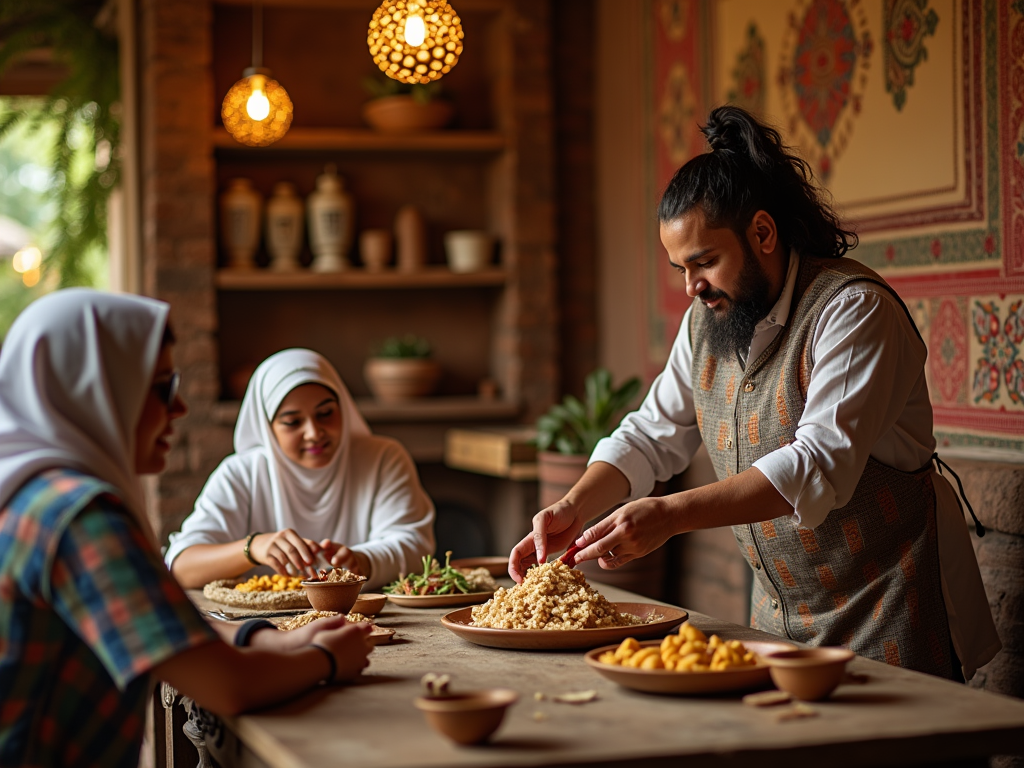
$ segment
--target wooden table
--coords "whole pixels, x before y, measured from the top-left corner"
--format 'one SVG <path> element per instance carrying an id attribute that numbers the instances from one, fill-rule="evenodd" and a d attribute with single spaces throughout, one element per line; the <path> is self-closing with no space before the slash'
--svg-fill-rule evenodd
<path id="1" fill-rule="evenodd" d="M 811 705 L 818 713 L 817 717 L 778 722 L 775 709 L 743 706 L 738 694 L 713 697 L 671 697 L 643 694 L 618 687 L 584 665 L 581 652 L 508 651 L 475 646 L 446 631 L 438 621 L 444 610 L 403 609 L 389 603 L 377 623 L 397 629 L 397 643 L 376 648 L 362 680 L 353 686 L 324 688 L 279 707 L 226 720 L 227 737 L 214 753 L 223 766 L 265 765 L 274 768 L 324 768 L 341 764 L 369 768 L 396 768 L 400 766 L 501 766 L 626 765 L 671 766 L 807 765 L 835 766 L 929 763 L 1000 754 L 1024 754 L 1024 701 L 975 690 L 959 684 L 856 657 L 849 671 L 867 677 L 866 683 L 841 685 L 828 701 Z M 419 693 L 419 679 L 427 672 L 451 674 L 454 690 L 496 686 L 513 688 L 521 694 L 489 746 L 457 747 L 430 729 L 412 701 Z M 690 620 L 706 632 L 737 639 L 778 639 L 753 630 L 692 613 Z M 534 700 L 535 692 L 550 694 L 596 689 L 599 699 L 581 706 Z M 602 585 L 599 590 L 613 601 L 640 600 L 630 593 Z"/>

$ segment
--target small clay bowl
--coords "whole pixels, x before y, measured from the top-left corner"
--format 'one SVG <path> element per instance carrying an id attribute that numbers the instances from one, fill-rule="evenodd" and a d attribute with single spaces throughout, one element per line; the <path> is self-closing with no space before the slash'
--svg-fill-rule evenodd
<path id="1" fill-rule="evenodd" d="M 387 601 L 387 595 L 378 593 L 360 593 L 357 597 L 356 601 L 350 612 L 362 614 L 368 616 L 374 616 L 382 611 Z"/>
<path id="2" fill-rule="evenodd" d="M 837 647 L 812 648 L 778 651 L 765 656 L 765 661 L 769 664 L 771 678 L 778 688 L 789 693 L 795 698 L 805 701 L 816 701 L 824 699 L 829 696 L 844 678 L 846 663 L 856 655 L 848 649 Z"/>
<path id="3" fill-rule="evenodd" d="M 333 582 L 303 581 L 302 585 L 309 601 L 313 608 L 319 611 L 331 611 L 346 614 L 350 612 L 357 600 L 360 591 L 366 579 L 362 576 L 359 581 L 347 582 Z"/>
<path id="4" fill-rule="evenodd" d="M 499 728 L 507 708 L 518 700 L 518 693 L 512 689 L 492 688 L 440 696 L 426 696 L 415 698 L 414 705 L 422 711 L 431 727 L 456 743 L 470 745 L 483 743 Z"/>

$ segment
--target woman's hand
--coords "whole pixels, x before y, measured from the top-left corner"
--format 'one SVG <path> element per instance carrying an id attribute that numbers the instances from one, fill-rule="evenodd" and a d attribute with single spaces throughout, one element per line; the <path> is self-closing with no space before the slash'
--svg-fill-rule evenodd
<path id="1" fill-rule="evenodd" d="M 332 629 L 320 629 L 312 635 L 312 642 L 325 648 L 334 655 L 336 666 L 335 682 L 349 682 L 356 678 L 365 667 L 369 665 L 368 655 L 374 649 L 368 638 L 373 628 L 367 623 L 360 622 L 356 623 L 347 623 L 343 626 Z M 322 625 L 324 620 L 311 622 L 309 626 Z"/>
<path id="2" fill-rule="evenodd" d="M 533 531 L 519 542 L 510 554 L 508 572 L 514 581 L 521 583 L 529 567 L 535 564 L 545 562 L 550 552 L 565 549 L 580 535 L 584 521 L 581 510 L 564 498 L 558 502 L 542 510 L 533 517 Z"/>
<path id="3" fill-rule="evenodd" d="M 257 562 L 270 566 L 279 574 L 288 575 L 288 564 L 292 565 L 299 574 L 314 577 L 316 573 L 313 564 L 315 555 L 321 547 L 314 541 L 302 537 L 291 528 L 276 532 L 258 534 L 250 541 L 250 553 Z"/>
<path id="4" fill-rule="evenodd" d="M 371 566 L 368 556 L 363 553 L 353 550 L 342 544 L 336 543 L 328 539 L 320 541 L 319 546 L 325 557 L 334 567 L 345 568 L 361 576 L 370 577 Z"/>
<path id="5" fill-rule="evenodd" d="M 575 555 L 577 562 L 597 559 L 600 566 L 606 569 L 617 568 L 632 560 L 648 554 L 658 548 L 679 531 L 675 526 L 676 516 L 670 513 L 666 504 L 666 497 L 647 497 L 628 503 L 584 531 L 575 543 L 583 548 Z"/>

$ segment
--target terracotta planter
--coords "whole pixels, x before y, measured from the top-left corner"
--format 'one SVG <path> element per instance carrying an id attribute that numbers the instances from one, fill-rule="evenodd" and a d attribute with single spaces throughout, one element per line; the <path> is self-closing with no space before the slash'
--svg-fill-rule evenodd
<path id="1" fill-rule="evenodd" d="M 394 134 L 436 130 L 444 127 L 450 122 L 454 111 L 453 105 L 449 102 L 437 100 L 424 103 L 417 102 L 411 95 L 395 95 L 376 99 L 366 103 L 362 111 L 364 120 L 377 131 Z"/>
<path id="2" fill-rule="evenodd" d="M 567 455 L 555 452 L 542 452 L 537 453 L 539 486 L 539 502 L 541 510 L 560 500 L 584 474 L 589 457 L 584 455 Z"/>
<path id="3" fill-rule="evenodd" d="M 432 394 L 440 377 L 440 367 L 437 362 L 429 359 L 409 358 L 369 358 L 364 367 L 364 376 L 375 398 L 382 402 L 402 402 Z"/>

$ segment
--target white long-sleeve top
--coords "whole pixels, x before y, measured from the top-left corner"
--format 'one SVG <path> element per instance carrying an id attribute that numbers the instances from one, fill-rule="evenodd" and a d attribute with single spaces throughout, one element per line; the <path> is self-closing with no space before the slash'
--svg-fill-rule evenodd
<path id="1" fill-rule="evenodd" d="M 753 464 L 793 507 L 792 524 L 814 529 L 834 509 L 842 508 L 853 495 L 869 456 L 900 471 L 915 471 L 929 463 L 935 448 L 931 410 L 924 370 L 927 350 L 898 300 L 885 287 L 859 280 L 844 287 L 826 307 L 813 334 L 813 365 L 805 407 L 797 428 L 795 441 L 762 457 Z M 665 368 L 654 381 L 640 408 L 625 417 L 618 430 L 598 444 L 589 462 L 604 461 L 621 470 L 630 484 L 630 501 L 648 495 L 657 481 L 664 481 L 686 469 L 701 442 L 692 395 L 692 348 L 688 331 L 692 306 L 684 316 Z M 1000 648 L 962 511 L 948 482 L 935 474 L 941 574 L 953 641 L 968 678 Z M 789 319 L 800 258 L 794 251 L 790 256 L 784 290 L 767 316 L 758 324 L 745 360 L 756 359 L 781 331 Z"/>
<path id="2" fill-rule="evenodd" d="M 193 513 L 185 520 L 179 533 L 172 534 L 164 558 L 169 569 L 180 552 L 195 544 L 219 544 L 240 540 L 255 531 L 271 532 L 293 527 L 303 537 L 318 541 L 327 537 L 369 557 L 372 572 L 366 588 L 379 587 L 420 566 L 420 558 L 434 551 L 434 506 L 419 482 L 416 468 L 405 449 L 393 439 L 370 434 L 351 437 L 342 501 L 333 513 L 293 511 L 287 518 L 273 502 L 266 455 L 255 450 L 230 456 L 214 471 L 197 500 Z"/>

